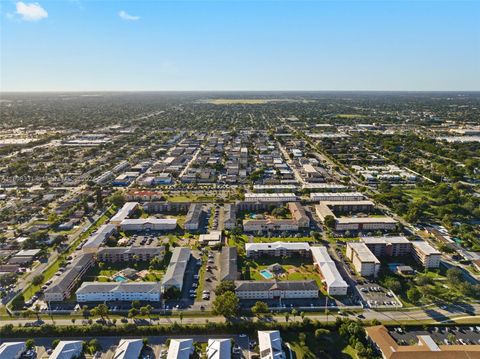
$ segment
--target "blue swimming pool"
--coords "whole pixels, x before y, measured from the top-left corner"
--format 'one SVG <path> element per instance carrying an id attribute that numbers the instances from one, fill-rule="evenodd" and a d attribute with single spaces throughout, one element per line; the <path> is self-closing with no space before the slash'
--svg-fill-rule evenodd
<path id="1" fill-rule="evenodd" d="M 260 274 L 266 279 L 272 279 L 274 277 L 272 273 L 268 270 L 264 269 L 265 270 L 260 270 Z"/>
<path id="2" fill-rule="evenodd" d="M 120 275 L 118 275 L 114 277 L 114 280 L 117 282 L 124 282 L 128 280 L 128 279 Z"/>

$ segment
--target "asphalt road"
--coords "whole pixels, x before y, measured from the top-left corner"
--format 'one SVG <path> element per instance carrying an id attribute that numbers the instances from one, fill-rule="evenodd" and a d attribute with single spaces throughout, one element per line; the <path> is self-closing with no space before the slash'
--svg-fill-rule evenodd
<path id="1" fill-rule="evenodd" d="M 480 304 L 451 305 L 440 308 L 433 305 L 425 307 L 421 309 L 407 310 L 384 311 L 364 310 L 359 319 L 366 320 L 371 320 L 376 319 L 382 322 L 410 322 L 414 323 L 418 321 L 433 320 L 440 322 L 445 322 L 457 318 L 478 318 L 480 322 Z M 206 316 L 204 317 L 184 317 L 181 322 L 184 324 L 204 324 L 208 322 L 214 322 L 218 323 L 226 321 L 223 317 L 217 316 Z M 328 314 L 306 314 L 311 320 L 318 320 L 323 322 L 334 321 L 338 315 Z M 11 324 L 17 325 L 19 324 L 32 323 L 35 319 L 32 318 L 28 319 L 21 318 L 17 319 L 2 319 L 2 325 Z M 176 317 L 159 317 L 158 319 L 152 320 L 152 324 L 171 324 L 175 322 L 180 323 L 180 318 Z M 50 320 L 44 320 L 47 323 L 58 325 L 72 325 L 71 319 L 54 319 L 54 323 Z M 282 315 L 276 315 L 271 319 L 278 322 L 285 322 L 285 317 Z M 82 320 L 77 319 L 73 325 L 83 325 Z M 294 319 L 291 315 L 288 321 L 301 320 L 299 316 Z M 147 320 L 138 320 L 145 325 L 149 325 Z M 358 318 L 357 315 L 351 315 L 352 318 Z M 135 320 L 129 319 L 129 323 Z"/>

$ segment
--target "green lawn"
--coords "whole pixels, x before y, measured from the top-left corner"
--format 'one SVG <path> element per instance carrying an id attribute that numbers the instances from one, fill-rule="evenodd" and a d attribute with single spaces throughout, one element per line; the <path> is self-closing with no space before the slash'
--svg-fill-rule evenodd
<path id="1" fill-rule="evenodd" d="M 297 359 L 310 359 L 317 358 L 340 359 L 354 359 L 358 358 L 355 349 L 348 345 L 348 343 L 335 332 L 331 332 L 330 334 L 319 339 L 315 338 L 314 333 L 306 333 L 306 338 L 305 343 L 300 342 L 299 336 L 299 332 L 282 332 L 282 337 L 285 343 L 289 343 Z"/>

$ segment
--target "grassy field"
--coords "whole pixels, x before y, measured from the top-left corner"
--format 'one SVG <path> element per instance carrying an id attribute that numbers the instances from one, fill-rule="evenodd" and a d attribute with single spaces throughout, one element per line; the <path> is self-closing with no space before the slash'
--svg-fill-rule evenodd
<path id="1" fill-rule="evenodd" d="M 327 336 L 317 339 L 313 333 L 306 333 L 306 339 L 304 343 L 300 341 L 298 332 L 283 332 L 282 336 L 285 342 L 290 344 L 292 351 L 294 352 L 297 359 L 323 358 L 336 359 L 354 359 L 358 358 L 356 350 L 346 343 L 344 339 L 340 337 L 337 333 L 331 333 Z"/>

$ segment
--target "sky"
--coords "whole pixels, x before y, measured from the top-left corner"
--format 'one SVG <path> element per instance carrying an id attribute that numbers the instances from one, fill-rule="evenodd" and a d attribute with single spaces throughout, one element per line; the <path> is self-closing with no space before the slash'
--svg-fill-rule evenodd
<path id="1" fill-rule="evenodd" d="M 392 1 L 343 1 L 339 0 L 321 1 L 243 1 L 239 0 L 189 1 L 55 0 L 0 0 L 0 91 L 108 91 L 273 90 L 314 90 L 459 91 L 480 91 L 480 0 L 460 1 Z"/>

